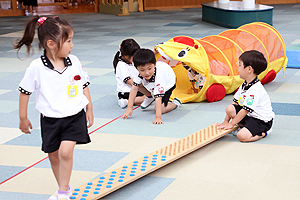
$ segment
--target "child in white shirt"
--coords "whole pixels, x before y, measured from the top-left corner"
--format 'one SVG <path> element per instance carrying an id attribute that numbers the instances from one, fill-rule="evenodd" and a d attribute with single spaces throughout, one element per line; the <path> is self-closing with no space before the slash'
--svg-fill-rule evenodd
<path id="1" fill-rule="evenodd" d="M 134 55 L 133 60 L 134 64 L 137 69 L 139 73 L 136 77 L 134 77 L 133 85 L 130 92 L 127 110 L 122 117 L 123 119 L 131 116 L 133 111 L 132 107 L 138 91 L 149 96 L 152 94 L 155 99 L 155 107 L 156 117 L 153 121 L 153 124 L 163 124 L 162 118 L 162 114 L 169 112 L 178 107 L 182 104 L 180 100 L 176 98 L 171 102 L 168 101 L 172 93 L 176 86 L 176 78 L 175 74 L 173 70 L 169 65 L 164 62 L 158 61 L 156 63 L 155 55 L 152 50 L 146 49 L 139 49 Z"/>
<path id="2" fill-rule="evenodd" d="M 134 67 L 133 60 L 133 56 L 136 51 L 140 49 L 140 47 L 138 43 L 133 39 L 126 39 L 122 41 L 119 51 L 115 54 L 113 64 L 115 71 L 117 83 L 118 98 L 118 104 L 121 108 L 125 108 L 127 106 L 128 102 L 129 95 L 133 82 L 133 77 L 137 75 L 138 73 L 137 69 Z M 139 92 L 138 92 L 134 102 L 134 105 L 139 105 L 144 101 L 145 97 L 145 95 Z M 146 107 L 150 105 L 153 101 L 153 97 L 150 97 L 150 102 L 145 105 Z M 140 107 L 143 109 L 144 107 L 145 106 Z M 146 103 L 145 101 L 144 104 Z"/>
<path id="3" fill-rule="evenodd" d="M 72 170 L 73 160 L 73 152 L 76 144 L 82 144 L 89 143 L 90 139 L 87 128 L 92 127 L 94 119 L 92 103 L 88 86 L 90 81 L 87 73 L 83 71 L 82 66 L 78 58 L 70 53 L 73 47 L 72 39 L 74 33 L 70 24 L 65 20 L 55 17 L 37 17 L 32 18 L 27 24 L 22 39 L 17 42 L 13 47 L 19 51 L 23 45 L 26 45 L 29 54 L 31 49 L 31 44 L 34 38 L 37 23 L 38 25 L 38 36 L 40 45 L 44 50 L 44 54 L 39 58 L 32 61 L 19 85 L 20 96 L 19 103 L 20 130 L 29 135 L 33 125 L 27 117 L 27 109 L 30 95 L 35 91 L 36 103 L 36 108 L 41 114 L 41 122 L 42 150 L 48 154 L 52 170 L 58 184 L 59 189 L 47 200 L 69 200 L 72 192 L 69 184 Z"/>
<path id="4" fill-rule="evenodd" d="M 263 54 L 255 50 L 250 50 L 252 51 L 247 51 L 242 54 L 239 59 L 239 67 L 238 69 L 240 77 L 246 81 L 240 87 L 236 93 L 235 93 L 233 101 L 226 109 L 226 116 L 223 123 L 218 125 L 220 129 L 229 129 L 238 124 L 240 127 L 237 133 L 237 138 L 242 142 L 253 142 L 266 137 L 268 133 L 271 133 L 271 129 L 273 121 L 275 115 L 272 108 L 269 96 L 261 83 L 258 79 L 257 76 L 267 68 L 267 62 Z"/>

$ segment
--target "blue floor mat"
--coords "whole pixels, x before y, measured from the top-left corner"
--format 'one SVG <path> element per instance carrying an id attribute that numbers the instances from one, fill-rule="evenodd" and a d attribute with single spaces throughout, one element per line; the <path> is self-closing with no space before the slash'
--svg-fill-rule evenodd
<path id="1" fill-rule="evenodd" d="M 300 68 L 300 44 L 292 46 L 288 48 L 287 49 L 286 53 L 288 60 L 287 67 L 292 68 Z"/>

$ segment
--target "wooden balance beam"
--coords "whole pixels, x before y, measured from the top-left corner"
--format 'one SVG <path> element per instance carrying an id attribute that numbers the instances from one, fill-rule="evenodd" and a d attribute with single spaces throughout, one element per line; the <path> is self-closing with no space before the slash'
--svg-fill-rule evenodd
<path id="1" fill-rule="evenodd" d="M 74 189 L 72 195 L 69 199 L 86 200 L 94 200 L 99 199 L 138 179 L 186 155 L 212 142 L 237 129 L 237 127 L 227 130 L 218 130 L 216 124 L 214 124 L 207 127 L 188 136 L 168 145 L 149 154 L 130 163 L 126 165 L 97 178 L 79 187 Z"/>

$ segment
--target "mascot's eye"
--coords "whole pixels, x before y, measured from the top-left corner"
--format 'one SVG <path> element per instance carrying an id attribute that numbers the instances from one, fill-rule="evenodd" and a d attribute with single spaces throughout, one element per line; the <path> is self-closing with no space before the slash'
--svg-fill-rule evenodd
<path id="1" fill-rule="evenodd" d="M 187 49 L 183 49 L 178 53 L 177 57 L 179 58 L 183 58 L 187 56 L 188 54 L 188 50 Z"/>

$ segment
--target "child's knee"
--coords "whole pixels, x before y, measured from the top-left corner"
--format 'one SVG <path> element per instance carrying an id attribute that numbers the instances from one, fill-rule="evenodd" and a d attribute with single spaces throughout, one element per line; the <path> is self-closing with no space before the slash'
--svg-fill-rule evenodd
<path id="1" fill-rule="evenodd" d="M 246 137 L 244 136 L 246 135 L 238 134 L 237 137 L 241 142 L 248 142 L 248 138 Z"/>
<path id="2" fill-rule="evenodd" d="M 61 144 L 59 151 L 59 158 L 65 160 L 69 160 L 73 158 L 73 153 L 74 147 L 76 143 L 77 142 L 69 141 L 63 141 Z"/>
<path id="3" fill-rule="evenodd" d="M 229 115 L 231 117 L 235 117 L 236 116 L 236 112 L 235 108 L 232 104 L 227 106 L 225 111 L 227 115 Z"/>
<path id="4" fill-rule="evenodd" d="M 58 151 L 51 153 L 48 154 L 49 159 L 51 163 L 58 163 L 59 161 Z"/>
<path id="5" fill-rule="evenodd" d="M 59 158 L 63 160 L 69 160 L 73 158 L 73 151 L 63 150 L 59 152 Z"/>
<path id="6" fill-rule="evenodd" d="M 242 128 L 237 134 L 237 138 L 242 142 L 249 142 L 251 137 L 253 137 L 251 133 L 248 129 L 244 128 Z"/>

